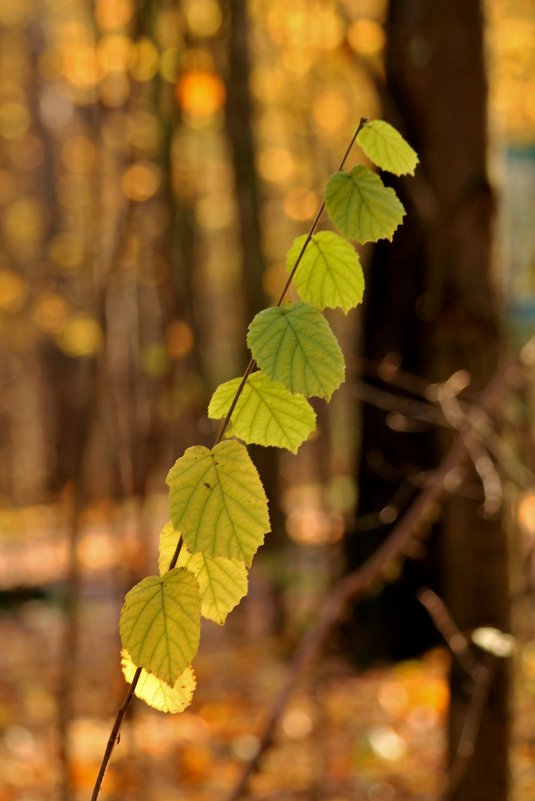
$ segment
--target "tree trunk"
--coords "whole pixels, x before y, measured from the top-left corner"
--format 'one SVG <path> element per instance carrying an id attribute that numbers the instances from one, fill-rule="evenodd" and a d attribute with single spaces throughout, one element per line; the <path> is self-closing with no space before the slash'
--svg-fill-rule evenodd
<path id="1" fill-rule="evenodd" d="M 397 0 L 390 4 L 388 19 L 387 71 L 387 112 L 418 152 L 421 162 L 414 182 L 401 183 L 400 191 L 408 213 L 404 227 L 395 234 L 393 244 L 376 248 L 371 273 L 368 277 L 364 356 L 376 362 L 395 352 L 401 367 L 432 381 L 443 381 L 458 369 L 469 372 L 471 389 L 483 388 L 497 368 L 499 356 L 499 319 L 491 269 L 493 197 L 487 178 L 487 90 L 484 63 L 482 8 L 477 0 Z M 508 577 L 506 537 L 502 521 L 496 514 L 491 520 L 481 514 L 482 501 L 454 496 L 444 508 L 437 550 L 441 592 L 461 630 L 489 624 L 508 630 Z M 447 445 L 448 434 L 389 432 L 383 412 L 365 407 L 363 411 L 359 520 L 374 522 L 369 516 L 389 506 L 402 507 L 405 499 L 397 503 L 395 487 L 404 480 L 403 471 L 432 468 Z M 502 801 L 507 797 L 508 681 L 506 663 L 500 663 L 485 711 L 475 753 L 461 782 L 451 797 L 458 801 Z M 408 630 L 419 626 L 402 587 L 392 590 L 395 604 L 388 605 L 392 629 L 403 634 L 396 656 L 426 643 L 425 635 L 419 643 L 406 643 Z M 453 756 L 473 690 L 453 668 L 450 725 L 450 751 Z M 353 566 L 389 532 L 385 526 L 372 535 L 355 532 L 348 549 Z M 421 577 L 417 564 L 412 563 L 412 589 Z M 394 611 L 401 606 L 404 626 Z"/>

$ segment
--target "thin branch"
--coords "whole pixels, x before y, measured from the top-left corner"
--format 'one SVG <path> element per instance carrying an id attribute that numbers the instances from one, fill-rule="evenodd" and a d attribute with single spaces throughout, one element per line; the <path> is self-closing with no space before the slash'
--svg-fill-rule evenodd
<path id="1" fill-rule="evenodd" d="M 314 218 L 302 247 L 298 255 L 288 278 L 274 307 L 279 307 L 283 302 L 307 247 L 314 233 L 325 208 L 325 203 L 323 200 Z M 214 447 L 221 441 L 230 422 L 231 416 L 245 386 L 246 380 L 256 366 L 254 359 L 251 359 L 240 384 L 237 389 L 231 405 L 226 417 L 215 440 Z M 341 171 L 344 167 L 358 135 L 363 126 L 367 123 L 367 118 L 361 118 L 354 134 L 342 158 L 337 171 Z"/>
<path id="2" fill-rule="evenodd" d="M 139 680 L 142 668 L 138 667 L 135 672 L 134 677 L 130 685 L 117 714 L 107 745 L 91 797 L 91 801 L 97 800 L 108 765 L 110 759 L 114 748 L 119 739 L 119 735 L 121 726 L 133 696 L 135 688 Z"/>
<path id="3" fill-rule="evenodd" d="M 463 633 L 457 626 L 442 599 L 430 589 L 426 588 L 418 593 L 418 599 L 428 612 L 435 626 L 463 668 L 474 681 L 478 679 L 480 664 L 473 654 L 469 641 Z"/>
<path id="4" fill-rule="evenodd" d="M 440 792 L 440 801 L 448 801 L 452 799 L 467 771 L 474 754 L 488 697 L 496 673 L 497 657 L 489 656 L 484 663 L 479 664 L 475 681 L 475 685 L 471 694 L 469 707 L 467 711 L 454 758 Z"/>
<path id="5" fill-rule="evenodd" d="M 316 622 L 305 634 L 295 654 L 286 682 L 277 695 L 259 736 L 259 744 L 257 752 L 243 767 L 241 775 L 225 801 L 238 801 L 243 795 L 252 776 L 258 768 L 262 756 L 272 743 L 278 722 L 296 685 L 318 654 L 328 634 L 340 620 L 348 604 L 356 601 L 373 582 L 382 575 L 384 568 L 390 560 L 406 552 L 413 538 L 423 535 L 435 517 L 436 506 L 448 492 L 449 478 L 469 457 L 463 438 L 459 433 L 436 471 L 433 482 L 419 494 L 387 538 L 361 567 L 341 580 L 330 592 L 316 616 Z M 493 411 L 509 390 L 517 385 L 523 371 L 521 363 L 516 359 L 512 359 L 496 374 L 480 397 L 481 408 L 488 413 Z M 477 715 L 488 694 L 484 684 L 478 691 L 477 704 L 469 728 L 469 734 L 479 730 Z"/>

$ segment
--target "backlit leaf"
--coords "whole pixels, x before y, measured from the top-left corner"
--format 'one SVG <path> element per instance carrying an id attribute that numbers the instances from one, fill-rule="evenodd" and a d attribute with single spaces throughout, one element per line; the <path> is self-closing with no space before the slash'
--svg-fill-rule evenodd
<path id="1" fill-rule="evenodd" d="M 306 396 L 316 396 L 328 399 L 344 380 L 345 367 L 342 353 L 334 335 L 320 310 L 309 304 L 301 302 L 266 309 L 257 314 L 249 326 L 247 342 L 255 360 L 263 372 L 273 381 L 280 381 L 293 393 L 300 393 Z"/>
<path id="2" fill-rule="evenodd" d="M 200 595 L 198 583 L 190 571 L 183 568 L 176 568 L 161 576 L 151 576 L 142 580 L 127 593 L 121 613 L 120 630 L 122 645 L 128 652 L 135 664 L 153 674 L 171 686 L 191 662 L 198 649 L 200 633 Z"/>
<path id="3" fill-rule="evenodd" d="M 162 712 L 174 714 L 181 712 L 188 707 L 191 702 L 196 685 L 195 673 L 190 665 L 177 679 L 172 687 L 143 668 L 133 694 L 150 706 Z M 123 649 L 121 653 L 121 664 L 123 675 L 128 683 L 132 682 L 137 669 L 127 650 Z"/>
<path id="4" fill-rule="evenodd" d="M 380 120 L 374 120 L 366 123 L 360 131 L 357 137 L 357 143 L 372 162 L 381 168 L 397 175 L 413 174 L 419 161 L 417 154 L 396 129 L 387 122 Z"/>
<path id="5" fill-rule="evenodd" d="M 243 562 L 219 557 L 210 557 L 202 553 L 191 554 L 185 545 L 183 545 L 176 565 L 185 567 L 194 574 L 199 584 L 201 596 L 201 615 L 219 624 L 223 624 L 228 614 L 247 593 L 248 585 L 247 569 Z M 178 537 L 178 533 L 173 529 L 172 524 L 168 522 L 160 532 L 159 551 L 159 569 L 161 573 L 165 573 L 174 553 Z"/>
<path id="6" fill-rule="evenodd" d="M 175 530 L 180 531 L 189 550 L 193 553 L 201 551 L 209 556 L 240 560 L 248 564 L 270 529 L 267 501 L 261 481 L 244 445 L 235 440 L 224 440 L 210 450 L 203 446 L 190 447 L 170 470 L 166 480 L 170 490 L 170 505 L 171 521 Z"/>
<path id="7" fill-rule="evenodd" d="M 323 231 L 313 235 L 304 253 L 293 280 L 301 299 L 322 309 L 329 308 L 341 308 L 346 313 L 363 301 L 364 280 L 359 258 L 353 246 L 346 240 L 332 232 Z M 286 264 L 287 272 L 291 272 L 306 239 L 306 234 L 295 240 L 287 255 Z"/>
<path id="8" fill-rule="evenodd" d="M 325 198 L 326 208 L 333 223 L 343 235 L 360 243 L 375 242 L 381 239 L 392 239 L 393 233 L 401 223 L 405 212 L 404 208 L 393 189 L 384 185 L 379 176 L 361 165 L 354 167 L 350 173 L 342 172 L 335 173 L 327 183 Z"/>
<path id="9" fill-rule="evenodd" d="M 230 433 L 249 443 L 286 448 L 295 453 L 315 427 L 316 414 L 303 395 L 293 394 L 281 383 L 271 381 L 262 371 L 256 371 L 249 376 L 233 412 L 229 429 Z M 217 388 L 210 402 L 208 414 L 211 419 L 225 418 L 242 378 L 236 378 L 221 385 Z"/>
<path id="10" fill-rule="evenodd" d="M 183 711 L 191 702 L 196 685 L 195 673 L 190 665 L 178 678 L 172 687 L 143 668 L 133 693 L 150 706 L 162 712 L 175 714 Z M 126 649 L 121 650 L 121 668 L 126 681 L 131 684 L 137 668 Z"/>

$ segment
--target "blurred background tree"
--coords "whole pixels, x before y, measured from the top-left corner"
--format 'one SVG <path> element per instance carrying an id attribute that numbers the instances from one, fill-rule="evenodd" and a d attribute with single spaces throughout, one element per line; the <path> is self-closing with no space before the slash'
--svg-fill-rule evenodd
<path id="1" fill-rule="evenodd" d="M 477 387 L 485 385 L 498 360 L 497 309 L 490 285 L 491 227 L 496 202 L 486 174 L 488 149 L 493 181 L 504 187 L 497 241 L 507 330 L 516 344 L 533 330 L 533 183 L 535 19 L 533 0 L 501 0 L 480 10 L 479 4 L 330 0 L 144 0 L 43 0 L 11 0 L 0 5 L 0 533 L 2 602 L 39 597 L 41 601 L 16 607 L 15 626 L 0 618 L 12 654 L 24 654 L 25 637 L 33 636 L 36 647 L 12 665 L 0 661 L 10 678 L 2 699 L 7 734 L 0 744 L 7 769 L 8 798 L 62 785 L 63 798 L 83 797 L 97 757 L 83 736 L 114 708 L 123 691 L 117 663 L 115 622 L 124 590 L 154 565 L 154 535 L 167 517 L 164 482 L 167 469 L 186 447 L 214 438 L 205 407 L 215 385 L 243 371 L 245 329 L 254 312 L 277 297 L 285 277 L 284 258 L 294 237 L 304 232 L 321 201 L 322 188 L 360 117 L 388 116 L 419 151 L 423 162 L 412 195 L 402 186 L 409 214 L 390 251 L 362 249 L 368 280 L 366 321 L 332 315 L 349 362 L 348 381 L 328 409 L 318 404 L 319 434 L 297 455 L 257 454 L 273 501 L 276 546 L 259 565 L 249 598 L 237 613 L 256 637 L 281 619 L 289 639 L 310 619 L 324 590 L 341 571 L 344 534 L 359 532 L 359 560 L 375 540 L 362 531 L 376 515 L 399 513 L 415 492 L 413 478 L 434 468 L 443 444 L 434 429 L 414 434 L 397 408 L 385 419 L 364 405 L 356 421 L 363 378 L 377 377 L 378 363 L 386 356 L 418 378 L 436 383 L 466 369 Z M 445 551 L 431 559 L 448 567 L 444 593 L 461 628 L 488 621 L 507 627 L 502 524 L 479 517 L 479 488 L 474 499 L 452 500 L 442 524 Z M 130 780 L 144 797 L 159 778 L 121 762 L 115 775 L 117 798 Z M 514 406 L 516 431 L 522 431 L 523 461 L 531 468 L 529 394 Z M 16 783 L 22 766 L 36 762 L 39 749 L 58 757 L 45 779 L 26 772 L 28 787 Z M 39 670 L 40 684 L 19 683 L 27 705 L 10 689 L 19 672 Z M 529 531 L 529 491 L 516 494 Z M 488 68 L 490 128 L 486 125 L 485 48 Z M 361 453 L 360 495 L 354 473 L 355 453 Z M 388 654 L 401 655 L 390 630 Z M 375 632 L 384 632 L 384 618 L 375 618 Z M 496 705 L 502 715 L 505 678 Z M 277 595 L 278 611 L 267 600 Z"/>

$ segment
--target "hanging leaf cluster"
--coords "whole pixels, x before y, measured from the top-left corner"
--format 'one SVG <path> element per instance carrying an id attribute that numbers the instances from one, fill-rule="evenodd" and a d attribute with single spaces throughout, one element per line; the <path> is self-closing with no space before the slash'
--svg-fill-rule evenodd
<path id="1" fill-rule="evenodd" d="M 348 172 L 340 171 L 331 176 L 326 186 L 325 207 L 337 232 L 323 231 L 296 238 L 288 253 L 286 267 L 293 280 L 300 299 L 297 303 L 280 303 L 257 314 L 248 328 L 247 341 L 256 369 L 249 372 L 245 381 L 239 377 L 218 386 L 210 402 L 207 415 L 214 420 L 229 418 L 222 439 L 211 449 L 201 446 L 189 447 L 168 473 L 170 521 L 160 533 L 159 574 L 145 578 L 127 593 L 121 615 L 122 669 L 127 682 L 135 682 L 135 694 L 151 706 L 168 713 L 178 713 L 189 705 L 195 688 L 195 677 L 191 665 L 199 646 L 201 615 L 221 625 L 247 592 L 249 567 L 270 528 L 267 498 L 246 444 L 280 447 L 295 453 L 315 429 L 316 415 L 308 399 L 314 396 L 328 401 L 344 380 L 345 366 L 341 348 L 322 311 L 339 308 L 346 314 L 363 300 L 364 282 L 359 256 L 350 240 L 360 244 L 391 238 L 406 213 L 393 189 L 385 186 L 378 174 L 361 165 Z M 375 120 L 360 123 L 356 141 L 373 164 L 396 175 L 413 174 L 419 158 L 398 132 L 385 121 Z"/>

